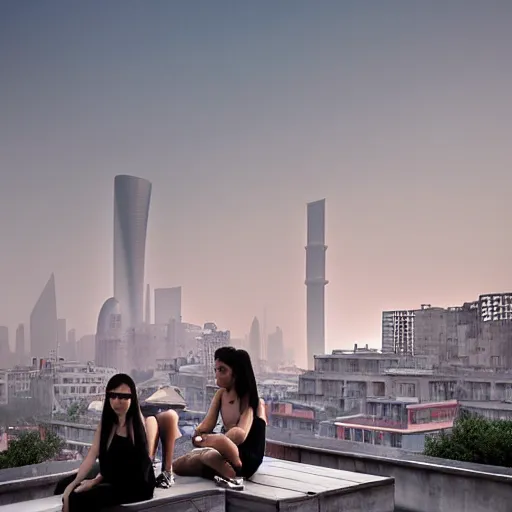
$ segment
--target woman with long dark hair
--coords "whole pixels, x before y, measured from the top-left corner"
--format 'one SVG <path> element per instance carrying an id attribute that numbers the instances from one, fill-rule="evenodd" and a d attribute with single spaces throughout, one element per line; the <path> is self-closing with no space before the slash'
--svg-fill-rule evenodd
<path id="1" fill-rule="evenodd" d="M 201 476 L 222 482 L 218 477 L 229 484 L 240 487 L 242 483 L 240 478 L 251 478 L 262 463 L 265 449 L 266 417 L 263 399 L 259 399 L 254 371 L 249 355 L 246 351 L 232 347 L 221 347 L 214 353 L 216 382 L 220 389 L 215 394 L 206 417 L 197 428 L 193 438 L 193 443 L 196 449 L 174 461 L 174 470 L 176 474 L 184 476 Z M 222 434 L 213 434 L 220 413 L 223 425 Z"/>
<path id="2" fill-rule="evenodd" d="M 110 506 L 147 500 L 152 498 L 155 486 L 166 488 L 172 486 L 173 480 L 171 465 L 175 441 L 180 436 L 177 412 L 170 410 L 144 420 L 139 405 L 135 383 L 127 374 L 117 374 L 110 379 L 106 387 L 106 392 L 101 421 L 96 431 L 93 442 L 76 475 L 66 482 L 63 496 L 64 512 L 87 512 Z M 156 479 L 154 474 L 153 461 L 160 436 L 164 449 L 163 471 Z M 94 478 L 86 480 L 92 469 L 98 457 L 100 471 Z M 63 481 L 58 486 L 62 489 Z"/>

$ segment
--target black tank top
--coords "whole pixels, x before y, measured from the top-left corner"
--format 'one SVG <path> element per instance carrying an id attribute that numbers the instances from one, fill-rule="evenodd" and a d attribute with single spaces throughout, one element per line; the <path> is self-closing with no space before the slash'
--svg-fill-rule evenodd
<path id="1" fill-rule="evenodd" d="M 144 494 L 148 493 L 152 494 L 155 487 L 155 475 L 149 455 L 142 454 L 141 451 L 136 449 L 130 437 L 125 437 L 115 434 L 108 449 L 104 455 L 100 455 L 100 471 L 105 481 L 116 487 L 121 487 L 132 492 Z"/>

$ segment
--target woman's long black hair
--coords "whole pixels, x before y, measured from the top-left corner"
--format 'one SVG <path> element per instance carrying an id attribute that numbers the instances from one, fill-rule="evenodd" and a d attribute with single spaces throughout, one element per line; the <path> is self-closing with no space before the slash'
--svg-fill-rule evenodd
<path id="1" fill-rule="evenodd" d="M 234 387 L 237 395 L 241 402 L 246 401 L 256 415 L 259 404 L 259 399 L 255 375 L 250 357 L 247 351 L 228 346 L 218 348 L 214 355 L 215 360 L 221 361 L 232 369 L 235 382 Z"/>
<path id="2" fill-rule="evenodd" d="M 128 429 L 128 435 L 131 436 L 130 424 L 133 428 L 133 441 L 136 449 L 143 455 L 148 455 L 148 446 L 145 428 L 141 416 L 136 387 L 132 378 L 126 374 L 121 373 L 112 376 L 107 385 L 101 420 L 100 456 L 106 453 L 108 441 L 112 432 L 114 425 L 118 423 L 118 416 L 112 408 L 107 393 L 123 384 L 127 385 L 130 389 L 131 397 L 131 403 L 126 416 L 126 421 Z"/>

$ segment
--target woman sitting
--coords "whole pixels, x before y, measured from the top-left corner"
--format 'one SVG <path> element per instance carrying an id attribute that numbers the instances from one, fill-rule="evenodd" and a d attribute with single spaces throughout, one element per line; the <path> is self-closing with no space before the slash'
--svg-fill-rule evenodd
<path id="1" fill-rule="evenodd" d="M 238 350 L 232 347 L 221 347 L 215 353 L 215 366 L 216 382 L 220 389 L 216 392 L 206 417 L 197 428 L 193 438 L 193 443 L 196 449 L 174 461 L 174 472 L 182 476 L 201 476 L 212 479 L 217 476 L 240 486 L 241 482 L 236 477 L 251 478 L 262 463 L 265 451 L 266 417 L 263 400 L 258 398 L 255 376 L 249 354 L 244 350 Z M 223 430 L 221 434 L 212 433 L 217 423 L 219 413 L 223 423 Z"/>
<path id="2" fill-rule="evenodd" d="M 76 475 L 66 478 L 58 484 L 55 494 L 63 494 L 63 512 L 90 512 L 104 507 L 152 499 L 155 486 L 166 488 L 171 486 L 173 482 L 171 463 L 176 439 L 181 436 L 178 426 L 178 414 L 174 411 L 170 410 L 144 420 L 139 407 L 135 383 L 127 374 L 117 374 L 110 379 L 106 387 L 106 392 L 101 421 L 96 431 L 93 442 Z M 164 454 L 161 474 L 155 479 L 153 461 L 158 444 L 160 436 L 164 447 Z M 86 480 L 92 469 L 98 457 L 100 471 L 94 478 Z"/>

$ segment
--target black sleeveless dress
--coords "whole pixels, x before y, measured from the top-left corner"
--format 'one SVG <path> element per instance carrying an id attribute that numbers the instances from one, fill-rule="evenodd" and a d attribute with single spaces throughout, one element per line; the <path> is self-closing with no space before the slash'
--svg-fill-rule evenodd
<path id="1" fill-rule="evenodd" d="M 78 493 L 74 491 L 69 495 L 69 512 L 98 512 L 108 509 L 113 506 L 143 501 L 151 499 L 156 485 L 154 472 L 149 455 L 141 450 L 137 450 L 129 437 L 123 437 L 115 434 L 105 454 L 100 456 L 100 462 L 99 467 L 103 480 L 89 490 Z M 55 494 L 62 494 L 67 486 L 75 479 L 74 474 L 59 482 L 55 490 Z M 94 478 L 97 473 L 91 474 L 87 478 Z"/>
<path id="2" fill-rule="evenodd" d="M 146 500 L 152 498 L 154 490 L 156 485 L 154 471 L 149 455 L 142 454 L 141 451 L 136 449 L 131 439 L 132 438 L 120 436 L 115 434 L 108 449 L 104 455 L 100 457 L 100 470 L 105 483 L 109 484 L 117 491 L 121 491 L 124 503 Z"/>

